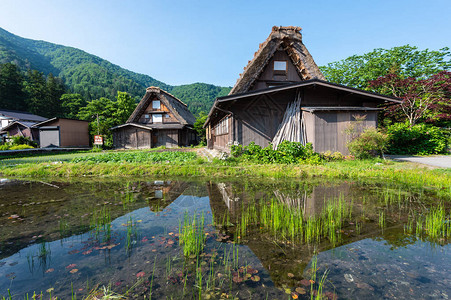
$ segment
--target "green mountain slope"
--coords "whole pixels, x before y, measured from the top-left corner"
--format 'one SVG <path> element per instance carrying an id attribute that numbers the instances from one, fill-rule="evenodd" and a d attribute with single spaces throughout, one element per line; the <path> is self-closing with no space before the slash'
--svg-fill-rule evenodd
<path id="1" fill-rule="evenodd" d="M 138 100 L 143 96 L 147 87 L 152 86 L 157 86 L 173 94 L 187 104 L 191 111 L 195 114 L 202 110 L 208 111 L 216 97 L 227 94 L 230 88 L 222 87 L 201 83 L 197 83 L 179 86 L 171 86 L 146 75 L 130 71 L 113 64 L 106 60 L 78 49 L 55 44 L 43 41 L 38 41 L 20 37 L 0 28 L 0 63 L 15 62 L 22 70 L 35 69 L 46 74 L 50 73 L 61 78 L 72 92 L 81 94 L 86 100 L 97 99 L 101 97 L 113 98 L 117 95 L 117 91 L 126 91 Z"/>

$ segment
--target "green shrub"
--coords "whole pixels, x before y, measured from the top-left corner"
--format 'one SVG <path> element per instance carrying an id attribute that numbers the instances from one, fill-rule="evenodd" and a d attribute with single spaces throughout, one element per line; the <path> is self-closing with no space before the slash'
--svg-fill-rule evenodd
<path id="1" fill-rule="evenodd" d="M 18 145 L 12 146 L 8 149 L 10 150 L 16 150 L 29 149 L 33 149 L 34 147 L 29 145 L 21 144 L 23 145 Z"/>
<path id="2" fill-rule="evenodd" d="M 7 144 L 2 144 L 4 145 L 0 145 L 0 151 L 9 150 L 9 149 L 11 146 Z"/>
<path id="3" fill-rule="evenodd" d="M 422 155 L 443 153 L 447 151 L 448 141 L 446 134 L 439 128 L 431 125 L 422 124 L 418 124 L 411 127 L 406 123 L 397 123 L 387 127 L 387 133 L 389 136 L 389 142 L 388 151 L 392 154 L 417 154 Z"/>
<path id="4" fill-rule="evenodd" d="M 370 158 L 377 155 L 382 155 L 387 146 L 388 142 L 388 136 L 380 132 L 375 128 L 367 128 L 356 138 L 347 144 L 350 154 L 360 159 L 365 159 Z"/>
<path id="5" fill-rule="evenodd" d="M 331 151 L 327 151 L 322 153 L 321 154 L 321 158 L 328 161 L 335 161 L 344 160 L 345 158 L 345 156 L 341 153 L 340 152 L 336 152 L 332 153 Z"/>
<path id="6" fill-rule="evenodd" d="M 318 164 L 321 160 L 320 156 L 313 151 L 313 147 L 310 143 L 305 146 L 298 142 L 283 141 L 279 146 L 277 150 L 274 150 L 271 144 L 264 148 L 252 142 L 247 146 L 237 145 L 231 146 L 231 156 L 235 158 L 238 157 L 244 161 L 248 161 L 258 163 L 282 163 L 286 164 L 301 163 L 306 163 Z"/>
<path id="7" fill-rule="evenodd" d="M 30 138 L 22 136 L 14 136 L 12 137 L 11 138 L 11 142 L 10 142 L 12 146 L 23 145 L 28 145 L 33 147 L 31 148 L 33 148 L 37 147 L 37 143 L 31 140 Z"/>

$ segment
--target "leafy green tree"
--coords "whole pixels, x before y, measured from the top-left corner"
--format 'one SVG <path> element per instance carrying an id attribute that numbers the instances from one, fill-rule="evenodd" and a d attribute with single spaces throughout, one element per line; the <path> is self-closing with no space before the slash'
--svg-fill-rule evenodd
<path id="1" fill-rule="evenodd" d="M 196 131 L 200 141 L 201 146 L 202 145 L 206 145 L 206 130 L 203 126 L 208 116 L 204 111 L 201 111 L 195 121 L 194 126 L 195 131 Z"/>
<path id="2" fill-rule="evenodd" d="M 114 126 L 114 118 L 113 116 L 116 110 L 115 106 L 113 101 L 107 98 L 101 97 L 102 98 L 89 101 L 86 107 L 81 108 L 77 115 L 79 119 L 83 120 L 90 121 L 90 136 L 92 137 L 95 135 L 99 134 L 104 136 L 104 142 L 106 146 L 112 145 L 112 138 L 111 133 L 109 129 Z"/>
<path id="3" fill-rule="evenodd" d="M 67 118 L 76 119 L 78 113 L 82 107 L 86 106 L 86 102 L 82 97 L 80 94 L 63 94 L 60 99 L 61 102 L 62 112 L 63 117 Z"/>
<path id="4" fill-rule="evenodd" d="M 451 68 L 451 53 L 447 47 L 443 48 L 437 51 L 428 49 L 420 50 L 416 47 L 408 45 L 387 49 L 376 49 L 368 53 L 361 55 L 354 55 L 338 62 L 334 62 L 320 68 L 328 81 L 353 87 L 370 90 L 369 82 L 387 74 L 396 74 L 402 79 L 410 77 L 421 79 L 429 78 L 432 75 Z"/>
<path id="5" fill-rule="evenodd" d="M 24 78 L 18 67 L 14 64 L 11 63 L 8 63 L 0 65 L 0 108 L 18 110 L 26 110 L 26 94 L 23 89 Z"/>
<path id="6" fill-rule="evenodd" d="M 27 102 L 28 111 L 35 114 L 42 115 L 48 117 L 54 117 L 45 113 L 48 109 L 47 105 L 45 101 L 46 97 L 46 81 L 44 75 L 40 72 L 36 70 L 28 70 L 26 77 L 25 86 L 25 91 L 28 93 Z"/>
<path id="7" fill-rule="evenodd" d="M 134 110 L 136 106 L 135 100 L 127 93 L 118 91 L 116 99 L 115 108 L 116 106 L 116 111 L 113 116 L 115 120 L 115 124 L 117 125 L 125 123 L 128 119 Z"/>
<path id="8" fill-rule="evenodd" d="M 133 111 L 136 105 L 133 99 L 126 92 L 118 92 L 117 99 L 113 100 L 103 97 L 102 98 L 89 101 L 85 107 L 82 107 L 77 115 L 79 119 L 90 121 L 90 133 L 91 137 L 98 134 L 103 135 L 105 146 L 110 147 L 112 146 L 112 133 L 110 128 L 124 123 Z"/>
<path id="9" fill-rule="evenodd" d="M 49 118 L 62 116 L 63 115 L 60 97 L 65 93 L 65 87 L 61 80 L 50 73 L 47 79 L 44 74 L 36 70 L 29 70 L 25 79 L 25 90 L 28 95 L 27 100 L 27 110 L 35 114 L 44 116 Z"/>
<path id="10" fill-rule="evenodd" d="M 42 112 L 42 115 L 45 115 L 49 117 L 62 116 L 63 112 L 61 100 L 61 96 L 65 93 L 65 87 L 61 79 L 57 77 L 54 77 L 52 73 L 50 73 L 47 78 L 46 83 L 46 91 L 45 104 L 47 111 Z"/>

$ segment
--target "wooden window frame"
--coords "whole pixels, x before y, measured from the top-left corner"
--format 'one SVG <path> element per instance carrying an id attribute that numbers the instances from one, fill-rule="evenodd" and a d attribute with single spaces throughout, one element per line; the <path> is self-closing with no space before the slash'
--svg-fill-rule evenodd
<path id="1" fill-rule="evenodd" d="M 285 60 L 274 60 L 273 63 L 273 74 L 276 75 L 286 75 L 287 73 L 288 66 L 288 62 Z M 275 69 L 277 61 L 278 62 L 284 62 L 285 64 L 285 70 L 277 70 Z"/>
<path id="2" fill-rule="evenodd" d="M 217 123 L 214 129 L 215 136 L 220 136 L 229 134 L 229 121 L 230 117 L 228 116 L 227 116 Z"/>
<path id="3" fill-rule="evenodd" d="M 163 115 L 161 114 L 153 114 L 152 117 L 152 123 L 163 123 Z M 158 122 L 157 122 L 153 119 L 157 116 L 160 116 L 160 120 L 162 121 Z"/>
<path id="4" fill-rule="evenodd" d="M 153 110 L 157 109 L 155 110 L 160 110 L 161 108 L 161 101 L 159 100 L 152 100 L 152 108 Z M 155 107 L 154 103 L 157 103 L 158 101 L 158 107 Z"/>

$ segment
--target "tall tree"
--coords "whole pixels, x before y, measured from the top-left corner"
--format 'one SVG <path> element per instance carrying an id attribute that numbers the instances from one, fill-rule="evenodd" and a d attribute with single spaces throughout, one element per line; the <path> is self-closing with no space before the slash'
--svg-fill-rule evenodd
<path id="1" fill-rule="evenodd" d="M 90 134 L 92 138 L 95 135 L 99 134 L 104 136 L 104 143 L 107 147 L 112 145 L 112 134 L 109 129 L 114 126 L 118 124 L 114 116 L 117 110 L 116 101 L 113 101 L 107 98 L 101 97 L 101 98 L 89 101 L 85 107 L 82 107 L 77 115 L 79 119 L 84 120 L 90 121 Z"/>
<path id="2" fill-rule="evenodd" d="M 63 112 L 62 108 L 61 97 L 65 92 L 65 87 L 63 83 L 60 78 L 54 77 L 52 73 L 50 73 L 47 78 L 46 83 L 46 96 L 44 100 L 45 102 L 46 111 L 41 112 L 43 116 L 54 117 L 59 117 L 63 116 Z"/>
<path id="3" fill-rule="evenodd" d="M 389 107 L 386 111 L 387 116 L 396 121 L 408 120 L 410 126 L 414 125 L 419 121 L 424 121 L 434 123 L 442 123 L 451 121 L 451 72 L 444 71 L 425 79 L 420 79 L 412 77 L 402 78 L 397 74 L 388 74 L 370 82 L 370 87 L 381 93 L 395 96 L 402 99 L 402 103 L 398 105 Z"/>
<path id="4" fill-rule="evenodd" d="M 25 101 L 26 97 L 26 94 L 23 89 L 24 78 L 18 67 L 14 64 L 10 63 L 0 65 L 0 108 L 6 109 L 19 110 L 26 110 L 27 106 Z"/>
<path id="5" fill-rule="evenodd" d="M 376 49 L 368 53 L 361 55 L 354 55 L 338 62 L 334 62 L 320 68 L 328 81 L 353 87 L 370 90 L 372 90 L 368 82 L 391 73 L 398 75 L 401 80 L 410 77 L 421 79 L 429 78 L 432 75 L 451 68 L 451 53 L 448 48 L 443 48 L 437 51 L 428 49 L 420 50 L 416 47 L 408 45 L 387 49 Z"/>
<path id="6" fill-rule="evenodd" d="M 80 94 L 63 94 L 60 99 L 61 103 L 63 117 L 69 118 L 76 119 L 78 113 L 82 107 L 86 106 L 86 102 L 82 97 Z"/>
<path id="7" fill-rule="evenodd" d="M 116 125 L 122 124 L 126 122 L 132 113 L 136 106 L 135 100 L 127 93 L 118 91 L 116 99 L 116 103 L 114 103 L 116 110 L 113 116 L 115 124 Z"/>
<path id="8" fill-rule="evenodd" d="M 28 70 L 26 77 L 25 86 L 25 91 L 28 93 L 27 102 L 28 111 L 35 114 L 46 116 L 51 116 L 47 114 L 43 115 L 47 110 L 47 105 L 45 101 L 47 94 L 46 81 L 44 75 L 36 70 Z"/>
<path id="9" fill-rule="evenodd" d="M 194 124 L 194 130 L 196 131 L 202 145 L 206 145 L 206 130 L 203 126 L 208 116 L 208 114 L 203 111 L 201 111 L 196 119 L 195 123 Z"/>

